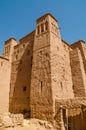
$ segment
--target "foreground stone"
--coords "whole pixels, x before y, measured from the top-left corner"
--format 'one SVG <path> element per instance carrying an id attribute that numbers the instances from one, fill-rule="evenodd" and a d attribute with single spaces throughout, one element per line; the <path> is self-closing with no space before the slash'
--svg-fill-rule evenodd
<path id="1" fill-rule="evenodd" d="M 23 125 L 23 121 L 24 119 L 22 114 L 12 114 L 8 112 L 7 113 L 1 114 L 0 117 L 0 127 L 6 128 L 10 127 L 14 127 L 18 125 L 22 126 Z"/>
<path id="2" fill-rule="evenodd" d="M 7 113 L 1 114 L 0 117 L 0 130 L 55 130 L 51 124 L 49 122 L 37 119 L 24 119 L 22 114 L 12 114 L 8 112 Z"/>
<path id="3" fill-rule="evenodd" d="M 28 120 L 24 120 L 23 126 L 29 126 L 31 128 L 32 127 L 33 128 L 34 126 L 34 130 L 37 130 L 35 129 L 39 130 L 43 130 L 41 129 L 46 130 L 54 130 L 53 126 L 49 123 L 49 122 L 37 119 L 32 119 Z"/>

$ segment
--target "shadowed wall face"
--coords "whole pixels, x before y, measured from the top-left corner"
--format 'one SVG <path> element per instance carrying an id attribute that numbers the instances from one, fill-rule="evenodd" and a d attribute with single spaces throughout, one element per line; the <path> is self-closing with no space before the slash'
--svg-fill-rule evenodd
<path id="1" fill-rule="evenodd" d="M 72 74 L 73 86 L 74 96 L 77 97 L 82 97 L 86 96 L 86 89 L 85 91 L 86 87 L 86 77 L 85 73 L 84 66 L 81 54 L 80 50 L 77 48 L 77 49 L 72 50 L 74 51 L 70 51 L 70 62 Z"/>
<path id="2" fill-rule="evenodd" d="M 32 62 L 33 56 L 33 47 L 34 37 L 33 39 L 34 33 L 32 33 L 32 35 L 26 37 L 20 40 L 20 41 L 19 45 L 15 46 L 13 55 L 13 59 L 11 73 L 11 81 L 10 98 L 10 111 L 16 113 L 20 113 L 20 112 L 24 114 L 27 113 L 29 114 L 30 96 L 30 91 L 31 75 Z"/>

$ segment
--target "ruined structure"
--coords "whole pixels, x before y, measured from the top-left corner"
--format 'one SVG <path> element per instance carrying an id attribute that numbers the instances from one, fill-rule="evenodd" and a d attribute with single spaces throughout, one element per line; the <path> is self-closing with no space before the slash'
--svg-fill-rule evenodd
<path id="1" fill-rule="evenodd" d="M 86 61 L 86 50 L 85 41 L 81 40 L 73 44 L 69 44 L 63 40 L 61 38 L 58 25 L 58 21 L 50 14 L 47 14 L 37 19 L 36 24 L 36 29 L 21 39 L 20 38 L 18 44 L 14 38 L 12 38 L 6 41 L 5 44 L 2 56 L 0 58 L 0 89 L 4 88 L 6 90 L 10 88 L 9 101 L 9 111 L 13 113 L 22 113 L 29 117 L 34 118 L 42 119 L 43 120 L 47 120 L 53 124 L 57 129 L 62 130 L 86 130 L 86 120 L 85 118 L 86 114 L 85 110 L 86 100 L 86 65 L 85 67 Z"/>

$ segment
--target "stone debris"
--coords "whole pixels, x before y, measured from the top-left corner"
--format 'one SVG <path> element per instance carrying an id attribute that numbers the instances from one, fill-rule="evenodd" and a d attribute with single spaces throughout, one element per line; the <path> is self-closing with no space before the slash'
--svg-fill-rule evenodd
<path id="1" fill-rule="evenodd" d="M 6 113 L 5 113 L 1 115 L 0 116 L 0 127 L 8 128 L 9 127 L 14 127 L 18 125 L 22 126 L 23 125 L 23 121 L 24 119 L 22 114 L 12 114 L 8 112 Z"/>
<path id="2" fill-rule="evenodd" d="M 5 113 L 1 115 L 0 116 L 0 130 L 6 130 L 4 129 L 9 130 L 56 130 L 54 128 L 49 122 L 33 118 L 31 119 L 24 119 L 22 114 L 13 114 L 8 112 L 6 113 Z"/>
<path id="3" fill-rule="evenodd" d="M 33 118 L 32 119 L 26 120 L 24 120 L 24 122 L 23 126 L 29 126 L 30 130 L 51 130 L 55 130 L 53 126 L 47 121 L 37 119 Z M 33 128 L 34 129 L 32 129 L 32 128 Z"/>
<path id="4" fill-rule="evenodd" d="M 31 123 L 37 124 L 46 128 L 47 129 L 52 129 L 54 127 L 47 121 L 45 121 L 37 119 L 32 119 L 29 121 L 31 125 Z"/>

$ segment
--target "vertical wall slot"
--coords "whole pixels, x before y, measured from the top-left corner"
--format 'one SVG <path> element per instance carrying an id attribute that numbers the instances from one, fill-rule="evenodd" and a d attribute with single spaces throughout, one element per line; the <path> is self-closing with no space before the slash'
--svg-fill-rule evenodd
<path id="1" fill-rule="evenodd" d="M 43 85 L 43 81 L 41 81 L 41 92 L 42 94 Z"/>
<path id="2" fill-rule="evenodd" d="M 37 26 L 37 34 L 41 33 L 40 32 L 40 28 L 41 27 Z"/>
<path id="3" fill-rule="evenodd" d="M 60 82 L 60 85 L 62 89 L 63 87 L 62 82 Z"/>
<path id="4" fill-rule="evenodd" d="M 45 26 L 46 32 L 48 29 L 48 22 L 46 21 Z"/>

